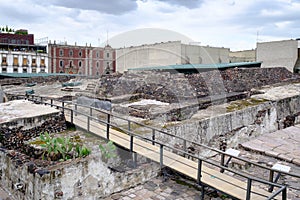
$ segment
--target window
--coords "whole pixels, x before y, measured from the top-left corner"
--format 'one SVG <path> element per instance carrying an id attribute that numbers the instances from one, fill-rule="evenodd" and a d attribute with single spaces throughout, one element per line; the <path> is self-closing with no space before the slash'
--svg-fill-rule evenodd
<path id="1" fill-rule="evenodd" d="M 41 73 L 45 73 L 45 68 L 41 68 L 40 71 Z"/>
<path id="2" fill-rule="evenodd" d="M 23 73 L 27 73 L 27 67 L 24 67 L 23 69 Z"/>
<path id="3" fill-rule="evenodd" d="M 35 67 L 36 65 L 36 58 L 33 58 L 32 61 L 32 66 Z"/>
<path id="4" fill-rule="evenodd" d="M 36 68 L 32 68 L 32 73 L 36 73 Z"/>
<path id="5" fill-rule="evenodd" d="M 27 66 L 28 65 L 27 60 L 27 58 L 23 58 L 23 66 Z"/>
<path id="6" fill-rule="evenodd" d="M 99 72 L 97 70 L 96 75 L 99 76 Z"/>
<path id="7" fill-rule="evenodd" d="M 82 62 L 80 60 L 78 64 L 79 66 L 80 68 L 82 66 Z"/>
<path id="8" fill-rule="evenodd" d="M 14 57 L 13 60 L 13 66 L 18 66 L 19 65 L 18 62 L 18 57 Z"/>
<path id="9" fill-rule="evenodd" d="M 109 53 L 107 53 L 107 58 L 109 58 Z"/>
<path id="10" fill-rule="evenodd" d="M 109 64 L 111 63 L 107 62 L 107 66 L 109 69 Z"/>
<path id="11" fill-rule="evenodd" d="M 79 56 L 80 57 L 82 57 L 82 53 L 80 49 Z"/>
<path id="12" fill-rule="evenodd" d="M 41 59 L 41 66 L 45 66 L 45 59 Z"/>
<path id="13" fill-rule="evenodd" d="M 59 55 L 62 56 L 64 55 L 63 50 L 61 48 L 59 51 Z"/>
<path id="14" fill-rule="evenodd" d="M 69 61 L 69 66 L 72 67 L 73 63 L 72 61 Z"/>
<path id="15" fill-rule="evenodd" d="M 13 69 L 13 73 L 18 73 L 18 67 L 14 67 Z"/>
<path id="16" fill-rule="evenodd" d="M 7 66 L 7 64 L 6 57 L 2 57 L 2 64 L 3 66 Z"/>
<path id="17" fill-rule="evenodd" d="M 60 60 L 59 65 L 61 67 L 65 66 L 64 65 L 64 61 L 62 60 Z"/>
<path id="18" fill-rule="evenodd" d="M 97 68 L 99 68 L 99 62 L 97 62 L 96 65 Z"/>
<path id="19" fill-rule="evenodd" d="M 73 56 L 73 50 L 69 50 L 69 56 Z"/>
<path id="20" fill-rule="evenodd" d="M 99 52 L 97 52 L 96 55 L 97 59 L 99 56 Z"/>
<path id="21" fill-rule="evenodd" d="M 6 73 L 7 72 L 7 68 L 5 67 L 3 68 L 2 69 L 2 73 Z"/>

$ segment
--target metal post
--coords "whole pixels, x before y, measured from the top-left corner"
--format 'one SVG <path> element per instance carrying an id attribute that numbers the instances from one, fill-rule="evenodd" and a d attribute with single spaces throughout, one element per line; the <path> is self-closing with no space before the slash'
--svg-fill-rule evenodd
<path id="1" fill-rule="evenodd" d="M 75 104 L 75 116 L 77 116 L 77 104 Z"/>
<path id="2" fill-rule="evenodd" d="M 137 166 L 137 153 L 133 152 L 132 157 L 133 155 L 133 167 L 136 168 Z"/>
<path id="3" fill-rule="evenodd" d="M 109 139 L 109 135 L 110 121 L 110 115 L 108 112 L 107 117 L 107 136 L 106 137 L 108 141 Z"/>
<path id="4" fill-rule="evenodd" d="M 62 107 L 64 113 L 64 101 L 62 101 Z"/>
<path id="5" fill-rule="evenodd" d="M 130 132 L 130 152 L 133 152 L 133 136 Z"/>
<path id="6" fill-rule="evenodd" d="M 201 180 L 202 174 L 201 176 L 202 168 L 202 160 L 200 159 L 198 159 L 198 166 L 197 179 L 197 183 L 200 184 L 201 184 Z"/>
<path id="7" fill-rule="evenodd" d="M 43 97 L 40 97 L 41 104 L 43 104 Z"/>
<path id="8" fill-rule="evenodd" d="M 251 189 L 252 179 L 248 178 L 247 185 L 247 189 L 246 200 L 250 200 L 251 193 Z"/>
<path id="9" fill-rule="evenodd" d="M 90 116 L 92 116 L 92 108 L 90 108 Z"/>
<path id="10" fill-rule="evenodd" d="M 51 107 L 53 107 L 53 99 L 50 100 Z"/>
<path id="11" fill-rule="evenodd" d="M 71 110 L 71 122 L 73 125 L 73 110 Z"/>
<path id="12" fill-rule="evenodd" d="M 155 145 L 155 131 L 156 130 L 152 129 L 152 145 Z"/>
<path id="13" fill-rule="evenodd" d="M 160 167 L 161 171 L 163 167 L 163 146 L 164 145 L 160 144 Z"/>
<path id="14" fill-rule="evenodd" d="M 269 182 L 273 183 L 274 171 L 272 170 L 270 170 L 269 178 Z M 268 190 L 270 192 L 274 191 L 273 190 L 273 188 L 271 185 Z"/>
<path id="15" fill-rule="evenodd" d="M 186 140 L 184 140 L 183 143 L 183 151 L 186 152 L 187 149 L 186 144 Z M 186 155 L 184 152 L 184 157 L 186 157 Z"/>
<path id="16" fill-rule="evenodd" d="M 132 130 L 131 129 L 131 123 L 132 122 L 128 121 L 128 131 Z"/>
<path id="17" fill-rule="evenodd" d="M 222 166 L 226 166 L 224 165 L 225 159 L 225 154 L 222 153 L 221 155 L 221 159 L 220 164 Z M 221 167 L 220 172 L 223 173 L 224 171 L 223 167 L 222 169 Z"/>
<path id="18" fill-rule="evenodd" d="M 287 188 L 285 187 L 282 192 L 282 200 L 286 200 L 287 198 Z"/>
<path id="19" fill-rule="evenodd" d="M 91 117 L 87 116 L 87 130 L 89 133 L 90 129 L 90 118 Z"/>

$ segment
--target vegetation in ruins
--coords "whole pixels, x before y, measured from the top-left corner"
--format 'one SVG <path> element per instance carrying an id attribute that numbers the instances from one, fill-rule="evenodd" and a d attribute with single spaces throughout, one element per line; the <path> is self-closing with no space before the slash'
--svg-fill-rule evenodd
<path id="1" fill-rule="evenodd" d="M 112 143 L 114 142 L 110 141 L 105 145 L 100 144 L 99 147 L 100 151 L 101 149 L 102 155 L 103 155 L 105 159 L 113 158 L 116 157 L 116 146 Z"/>
<path id="2" fill-rule="evenodd" d="M 41 135 L 40 136 L 40 146 L 44 148 L 44 151 L 41 158 L 45 159 L 47 158 L 48 160 L 55 161 L 60 160 L 58 161 L 63 161 L 74 158 L 83 157 L 88 156 L 91 152 L 91 150 L 77 141 L 71 140 L 71 138 L 69 137 L 51 137 L 47 132 Z"/>

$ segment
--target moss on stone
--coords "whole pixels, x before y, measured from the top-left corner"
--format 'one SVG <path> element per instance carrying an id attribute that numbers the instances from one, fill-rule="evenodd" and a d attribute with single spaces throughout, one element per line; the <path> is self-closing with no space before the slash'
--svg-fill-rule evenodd
<path id="1" fill-rule="evenodd" d="M 250 98 L 249 99 L 245 99 L 232 102 L 226 107 L 226 112 L 230 112 L 238 110 L 241 110 L 245 108 L 261 104 L 269 100 L 265 99 L 262 99 Z"/>

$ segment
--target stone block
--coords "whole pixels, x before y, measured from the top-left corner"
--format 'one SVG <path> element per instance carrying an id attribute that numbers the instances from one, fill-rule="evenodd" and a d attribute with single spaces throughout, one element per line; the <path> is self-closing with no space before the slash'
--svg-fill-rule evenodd
<path id="1" fill-rule="evenodd" d="M 277 157 L 288 162 L 292 162 L 293 158 L 293 157 L 288 156 L 290 155 L 283 154 L 279 154 Z"/>
<path id="2" fill-rule="evenodd" d="M 267 156 L 274 157 L 278 157 L 279 153 L 271 150 L 267 150 L 269 151 L 265 151 L 265 153 Z"/>

